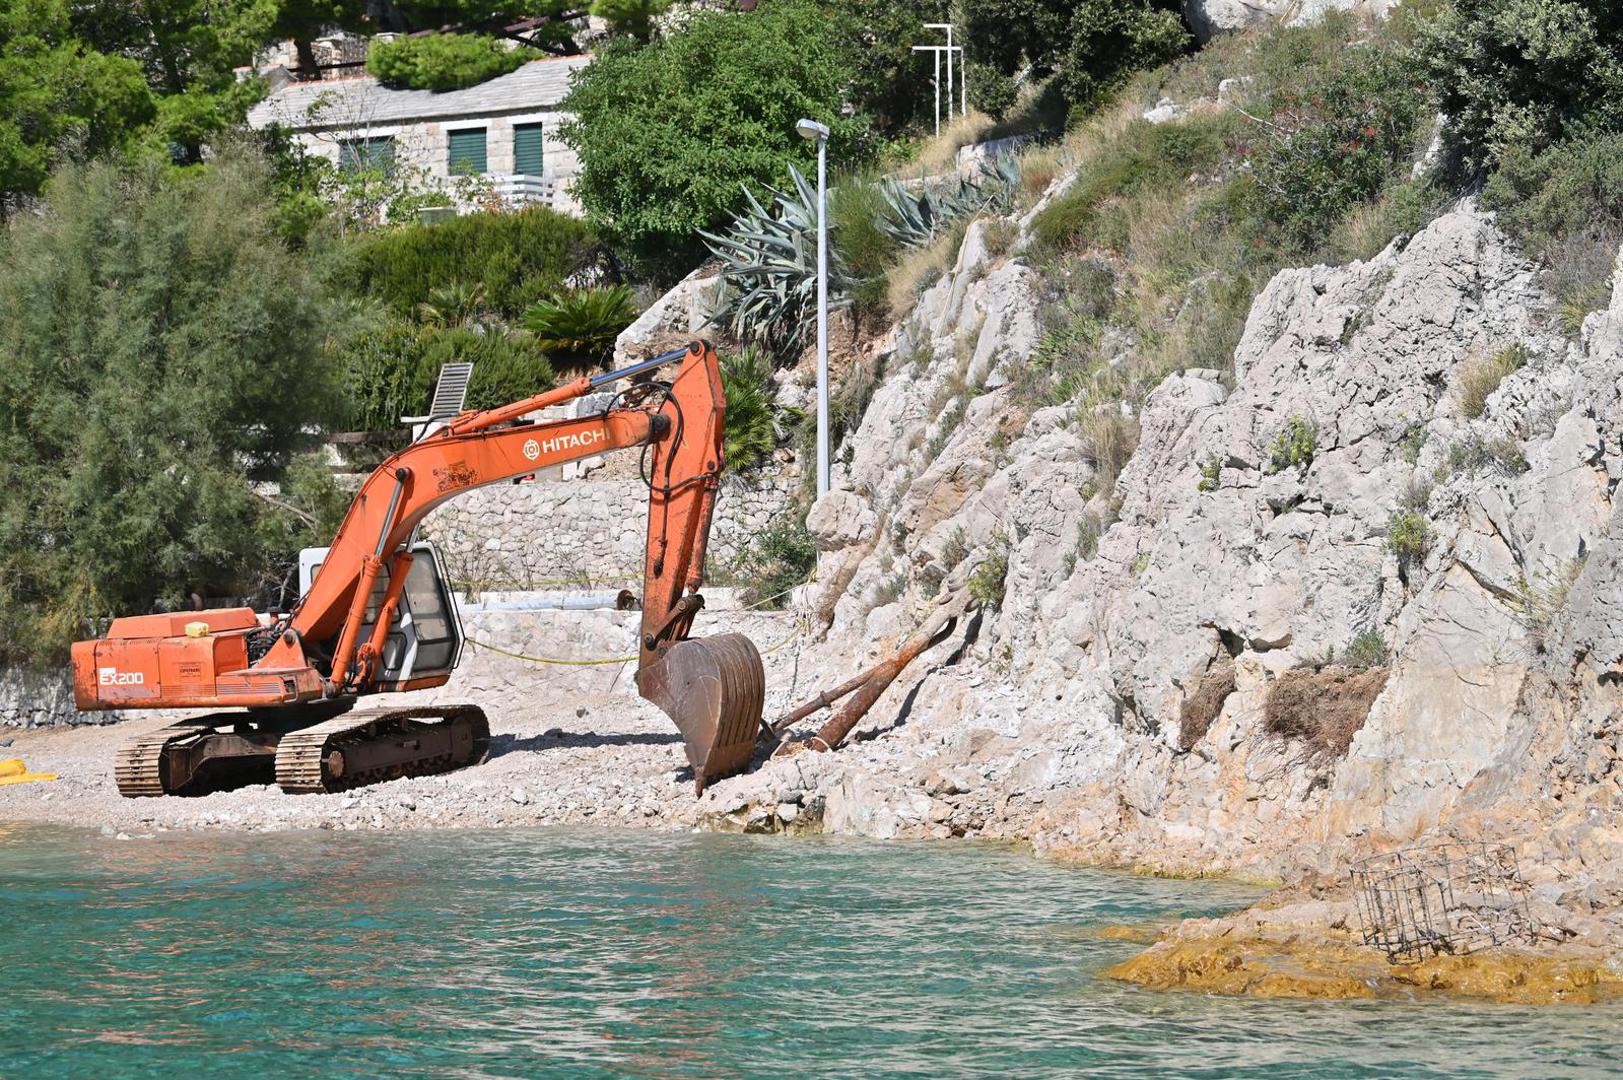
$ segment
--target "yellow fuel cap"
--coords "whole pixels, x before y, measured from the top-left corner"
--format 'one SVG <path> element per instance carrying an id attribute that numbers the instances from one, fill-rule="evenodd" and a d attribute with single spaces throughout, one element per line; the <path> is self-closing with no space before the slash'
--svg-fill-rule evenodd
<path id="1" fill-rule="evenodd" d="M 184 629 L 186 636 L 196 638 L 209 636 L 210 632 L 210 627 L 208 623 L 203 621 L 194 621 L 185 624 Z"/>

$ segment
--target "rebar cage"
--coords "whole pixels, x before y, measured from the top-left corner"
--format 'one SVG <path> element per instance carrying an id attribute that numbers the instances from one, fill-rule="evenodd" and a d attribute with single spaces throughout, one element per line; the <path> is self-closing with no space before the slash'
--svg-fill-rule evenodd
<path id="1" fill-rule="evenodd" d="M 1406 848 L 1354 862 L 1352 873 L 1364 943 L 1383 949 L 1392 962 L 1442 953 L 1462 954 L 1514 943 L 1533 944 L 1538 930 L 1527 908 L 1527 885 L 1521 876 L 1514 850 L 1509 845 L 1452 841 Z"/>

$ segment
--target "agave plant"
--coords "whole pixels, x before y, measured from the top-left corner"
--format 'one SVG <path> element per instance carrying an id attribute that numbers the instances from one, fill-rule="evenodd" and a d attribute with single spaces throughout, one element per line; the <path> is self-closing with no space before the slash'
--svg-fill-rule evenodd
<path id="1" fill-rule="evenodd" d="M 958 219 L 986 210 L 1002 213 L 1008 209 L 1019 180 L 1019 162 L 1011 155 L 1000 155 L 995 158 L 982 160 L 975 174 L 932 185 L 923 183 L 910 187 L 891 179 L 881 184 L 887 212 L 880 220 L 880 227 L 904 246 L 915 247 L 928 243 L 943 229 Z"/>
<path id="2" fill-rule="evenodd" d="M 525 311 L 521 323 L 532 334 L 536 345 L 550 355 L 567 363 L 578 365 L 599 361 L 611 350 L 617 337 L 638 315 L 628 286 L 578 288 L 548 300 L 537 301 Z"/>
<path id="3" fill-rule="evenodd" d="M 701 232 L 712 253 L 722 261 L 727 299 L 711 320 L 728 322 L 735 337 L 782 351 L 802 347 L 814 320 L 817 285 L 816 194 L 803 176 L 791 165 L 794 193 L 773 190 L 770 210 L 746 188 L 747 209 L 736 216 L 727 236 Z M 843 306 L 848 303 L 849 280 L 841 261 L 832 247 L 829 252 L 830 306 Z"/>

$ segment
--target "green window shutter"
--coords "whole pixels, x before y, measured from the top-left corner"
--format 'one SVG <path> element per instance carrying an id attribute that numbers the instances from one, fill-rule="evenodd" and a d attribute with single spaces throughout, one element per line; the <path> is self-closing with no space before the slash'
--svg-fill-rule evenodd
<path id="1" fill-rule="evenodd" d="M 543 127 L 541 123 L 520 124 L 514 126 L 514 141 L 515 173 L 539 177 L 543 175 Z"/>
<path id="2" fill-rule="evenodd" d="M 351 172 L 366 168 L 378 167 L 388 170 L 394 163 L 394 142 L 391 136 L 372 137 L 342 140 L 339 145 L 339 167 L 341 171 Z"/>
<path id="3" fill-rule="evenodd" d="M 449 131 L 449 170 L 453 175 L 473 173 L 480 174 L 487 172 L 486 142 L 486 129 L 480 128 Z"/>

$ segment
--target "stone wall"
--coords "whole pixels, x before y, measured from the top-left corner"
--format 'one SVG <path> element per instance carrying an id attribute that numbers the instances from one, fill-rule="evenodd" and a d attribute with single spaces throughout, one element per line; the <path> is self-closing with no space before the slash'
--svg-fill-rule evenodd
<path id="1" fill-rule="evenodd" d="M 498 485 L 473 491 L 436 511 L 424 523 L 421 534 L 439 547 L 450 574 L 455 580 L 545 587 L 544 583 L 567 583 L 590 579 L 635 582 L 642 573 L 649 492 L 640 478 L 623 476 Z M 722 570 L 776 517 L 792 504 L 800 482 L 798 464 L 786 461 L 746 478 L 730 477 L 723 482 L 712 527 L 709 558 L 712 575 Z"/>
<path id="2" fill-rule="evenodd" d="M 82 713 L 75 709 L 70 678 L 67 672 L 37 672 L 24 669 L 0 668 L 0 727 L 46 727 L 90 723 L 111 723 L 123 717 L 113 713 Z"/>

